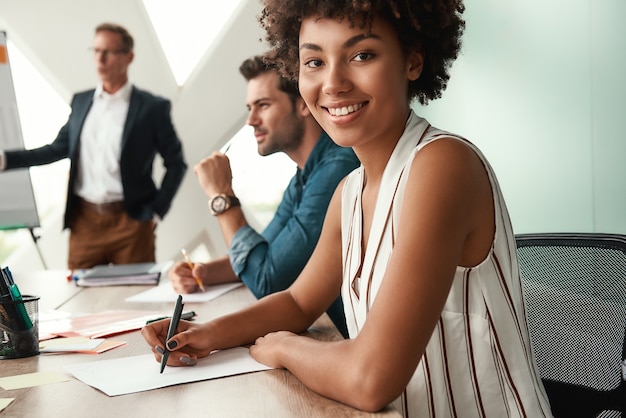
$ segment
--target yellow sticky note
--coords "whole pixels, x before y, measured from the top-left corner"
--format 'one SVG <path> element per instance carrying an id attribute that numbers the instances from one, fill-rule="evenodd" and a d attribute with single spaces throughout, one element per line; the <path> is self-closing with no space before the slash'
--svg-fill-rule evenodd
<path id="1" fill-rule="evenodd" d="M 59 382 L 70 381 L 67 377 L 57 372 L 37 372 L 33 373 L 4 377 L 0 377 L 0 386 L 6 390 L 10 390 L 30 387 Z"/>
<path id="2" fill-rule="evenodd" d="M 0 412 L 6 408 L 14 399 L 15 398 L 0 398 Z"/>
<path id="3" fill-rule="evenodd" d="M 8 61 L 7 53 L 6 48 L 4 45 L 0 45 L 0 64 L 6 64 Z"/>

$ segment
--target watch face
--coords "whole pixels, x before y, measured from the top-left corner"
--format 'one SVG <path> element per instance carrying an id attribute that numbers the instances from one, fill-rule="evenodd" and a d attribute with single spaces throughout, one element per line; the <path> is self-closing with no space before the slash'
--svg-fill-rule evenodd
<path id="1" fill-rule="evenodd" d="M 211 207 L 214 212 L 219 213 L 223 212 L 226 208 L 227 204 L 226 200 L 223 196 L 219 195 L 218 194 L 211 202 Z"/>

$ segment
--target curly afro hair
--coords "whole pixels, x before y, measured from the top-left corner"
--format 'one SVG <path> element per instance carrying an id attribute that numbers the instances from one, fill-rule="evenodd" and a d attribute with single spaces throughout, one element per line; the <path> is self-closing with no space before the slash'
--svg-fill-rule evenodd
<path id="1" fill-rule="evenodd" d="M 271 49 L 271 57 L 280 72 L 286 77 L 297 80 L 299 68 L 299 50 L 298 39 L 302 20 L 311 16 L 323 18 L 346 19 L 354 27 L 359 27 L 369 31 L 374 17 L 380 17 L 388 21 L 396 29 L 404 54 L 417 50 L 424 52 L 424 66 L 421 76 L 408 84 L 408 100 L 418 99 L 421 104 L 427 104 L 429 100 L 440 98 L 447 85 L 449 78 L 449 70 L 461 49 L 461 37 L 465 27 L 465 22 L 462 18 L 464 7 L 462 0 L 260 0 L 264 8 L 258 20 L 266 32 L 266 39 Z"/>

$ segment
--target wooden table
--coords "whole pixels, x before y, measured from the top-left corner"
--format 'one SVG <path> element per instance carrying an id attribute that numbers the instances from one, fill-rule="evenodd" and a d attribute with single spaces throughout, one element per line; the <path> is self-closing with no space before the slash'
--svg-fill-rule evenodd
<path id="1" fill-rule="evenodd" d="M 44 371 L 56 371 L 69 376 L 70 381 L 8 391 L 0 388 L 0 398 L 16 398 L 1 414 L 0 417 L 137 417 L 261 417 L 399 417 L 400 413 L 390 408 L 375 414 L 362 412 L 314 393 L 286 370 L 272 370 L 191 383 L 120 396 L 110 397 L 76 379 L 62 368 L 67 365 L 151 353 L 149 348 L 138 331 L 115 336 L 115 340 L 128 341 L 126 345 L 98 355 L 80 354 L 44 354 L 22 359 L 0 360 L 0 377 Z M 107 309 L 136 309 L 172 312 L 174 303 L 127 303 L 124 298 L 146 290 L 146 286 L 130 286 L 91 288 L 79 288 L 66 280 L 64 272 L 43 272 L 35 274 L 14 273 L 23 294 L 40 296 L 40 311 L 54 309 L 72 312 L 97 312 Z M 254 302 L 254 297 L 246 287 L 240 287 L 212 301 L 204 303 L 185 303 L 185 310 L 195 310 L 198 321 L 205 321 L 220 315 L 235 311 Z M 325 314 L 308 331 L 315 339 L 334 340 L 342 337 Z"/>

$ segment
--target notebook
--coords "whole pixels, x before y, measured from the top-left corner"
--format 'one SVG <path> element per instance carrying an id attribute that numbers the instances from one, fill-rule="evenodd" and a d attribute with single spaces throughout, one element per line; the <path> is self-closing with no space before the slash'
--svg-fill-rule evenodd
<path id="1" fill-rule="evenodd" d="M 86 287 L 103 286 L 132 285 L 158 285 L 161 274 L 168 269 L 171 263 L 157 263 L 151 262 L 149 263 L 140 263 L 115 265 L 111 264 L 107 265 L 99 265 L 87 270 L 84 274 L 77 276 L 76 285 Z"/>

